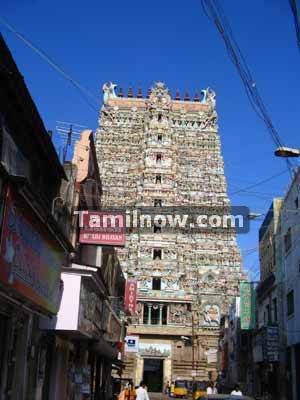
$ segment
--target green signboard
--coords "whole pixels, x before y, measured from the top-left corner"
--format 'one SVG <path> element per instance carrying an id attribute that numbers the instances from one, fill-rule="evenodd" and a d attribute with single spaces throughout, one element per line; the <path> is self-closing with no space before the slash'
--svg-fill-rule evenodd
<path id="1" fill-rule="evenodd" d="M 255 302 L 254 287 L 253 283 L 244 281 L 240 283 L 240 311 L 241 329 L 246 330 L 255 329 Z"/>

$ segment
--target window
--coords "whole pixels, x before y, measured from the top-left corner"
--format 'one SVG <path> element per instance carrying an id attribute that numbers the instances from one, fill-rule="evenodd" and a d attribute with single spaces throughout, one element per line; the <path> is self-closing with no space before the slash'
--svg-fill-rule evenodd
<path id="1" fill-rule="evenodd" d="M 160 225 L 154 225 L 154 231 L 153 229 L 154 233 L 160 233 L 162 230 Z"/>
<path id="2" fill-rule="evenodd" d="M 298 208 L 299 208 L 299 203 L 298 196 L 295 200 L 295 207 Z"/>
<path id="3" fill-rule="evenodd" d="M 162 200 L 160 199 L 154 199 L 154 207 L 162 207 Z"/>
<path id="4" fill-rule="evenodd" d="M 156 179 L 155 180 L 156 184 L 161 184 L 161 175 L 156 175 Z"/>
<path id="5" fill-rule="evenodd" d="M 161 122 L 162 120 L 162 114 L 158 114 L 158 122 Z"/>
<path id="6" fill-rule="evenodd" d="M 160 249 L 154 249 L 153 252 L 153 257 L 154 261 L 156 259 L 162 259 L 162 250 Z"/>
<path id="7" fill-rule="evenodd" d="M 153 278 L 152 283 L 152 290 L 161 290 L 161 278 Z"/>
<path id="8" fill-rule="evenodd" d="M 157 136 L 157 140 L 158 142 L 162 142 L 162 134 L 158 134 Z"/>
<path id="9" fill-rule="evenodd" d="M 269 303 L 266 307 L 266 314 L 267 320 L 267 324 L 270 324 L 271 322 L 271 315 L 270 311 L 270 307 Z"/>
<path id="10" fill-rule="evenodd" d="M 277 302 L 277 298 L 275 298 L 272 300 L 273 316 L 273 322 L 277 322 L 278 321 L 278 317 Z"/>
<path id="11" fill-rule="evenodd" d="M 285 250 L 286 254 L 291 248 L 292 243 L 291 240 L 292 240 L 291 237 L 291 228 L 288 228 L 287 232 L 284 236 L 284 240 Z"/>
<path id="12" fill-rule="evenodd" d="M 277 265 L 276 264 L 276 240 L 274 236 L 273 235 L 272 243 L 273 249 L 272 247 L 273 253 L 273 264 L 272 269 L 273 271 L 273 266 Z"/>
<path id="13" fill-rule="evenodd" d="M 157 163 L 161 163 L 162 158 L 162 154 L 161 153 L 157 153 L 159 154 L 156 154 L 156 161 Z"/>
<path id="14" fill-rule="evenodd" d="M 287 315 L 289 316 L 293 314 L 294 312 L 294 292 L 292 289 L 287 295 Z"/>

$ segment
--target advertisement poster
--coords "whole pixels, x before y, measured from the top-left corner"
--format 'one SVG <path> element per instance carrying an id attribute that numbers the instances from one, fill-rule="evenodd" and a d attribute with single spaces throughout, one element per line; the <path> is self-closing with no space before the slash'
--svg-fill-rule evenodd
<path id="1" fill-rule="evenodd" d="M 63 252 L 59 245 L 49 239 L 49 234 L 43 227 L 37 216 L 33 212 L 21 197 L 14 194 L 11 189 L 8 189 L 4 214 L 1 240 L 0 257 L 0 282 L 7 286 L 39 306 L 54 314 L 57 312 L 58 302 L 60 290 L 60 273 L 63 260 Z"/>

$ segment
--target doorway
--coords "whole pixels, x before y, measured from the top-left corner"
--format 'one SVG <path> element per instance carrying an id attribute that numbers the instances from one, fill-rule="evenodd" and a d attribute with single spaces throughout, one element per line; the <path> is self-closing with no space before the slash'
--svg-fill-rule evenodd
<path id="1" fill-rule="evenodd" d="M 143 379 L 147 387 L 149 392 L 157 392 L 161 393 L 163 390 L 163 359 L 155 359 L 145 358 L 144 361 L 144 370 Z"/>

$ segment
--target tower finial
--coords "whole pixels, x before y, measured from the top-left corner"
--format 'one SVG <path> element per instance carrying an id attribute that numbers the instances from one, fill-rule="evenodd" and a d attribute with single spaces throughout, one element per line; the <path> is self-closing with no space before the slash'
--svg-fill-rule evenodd
<path id="1" fill-rule="evenodd" d="M 185 92 L 184 101 L 190 101 L 190 96 L 188 92 L 188 91 Z"/>
<path id="2" fill-rule="evenodd" d="M 140 88 L 138 88 L 137 98 L 142 98 L 143 97 L 142 93 L 142 89 Z"/>
<path id="3" fill-rule="evenodd" d="M 180 93 L 178 89 L 177 88 L 175 96 L 175 100 L 180 100 Z"/>
<path id="4" fill-rule="evenodd" d="M 133 91 L 132 87 L 129 87 L 128 92 L 128 96 L 126 97 L 131 98 L 133 97 Z"/>

